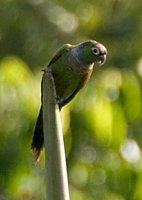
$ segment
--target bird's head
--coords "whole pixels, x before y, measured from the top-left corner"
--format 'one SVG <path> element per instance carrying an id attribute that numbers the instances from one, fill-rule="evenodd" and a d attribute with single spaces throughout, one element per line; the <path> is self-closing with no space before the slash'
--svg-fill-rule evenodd
<path id="1" fill-rule="evenodd" d="M 84 61 L 85 61 L 89 64 L 90 63 L 96 63 L 100 65 L 104 64 L 106 60 L 107 51 L 106 47 L 102 44 L 96 41 L 90 40 L 88 41 L 87 41 L 83 43 L 82 44 L 83 55 Z"/>

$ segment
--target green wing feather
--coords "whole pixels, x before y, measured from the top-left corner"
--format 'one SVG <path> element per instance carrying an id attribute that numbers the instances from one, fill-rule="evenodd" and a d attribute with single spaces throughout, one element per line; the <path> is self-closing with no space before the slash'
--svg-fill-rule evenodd
<path id="1" fill-rule="evenodd" d="M 50 66 L 54 63 L 67 51 L 73 46 L 69 44 L 64 44 L 61 48 L 57 50 L 57 51 L 53 57 L 49 62 L 48 66 Z"/>

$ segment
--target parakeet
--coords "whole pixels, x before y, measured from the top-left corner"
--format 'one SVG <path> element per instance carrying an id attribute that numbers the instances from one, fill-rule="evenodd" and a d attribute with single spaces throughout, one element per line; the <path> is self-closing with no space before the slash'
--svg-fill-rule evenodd
<path id="1" fill-rule="evenodd" d="M 107 50 L 104 45 L 96 41 L 92 40 L 88 40 L 77 45 L 73 45 L 67 44 L 63 45 L 55 54 L 49 63 L 47 67 L 51 72 L 54 78 L 55 85 L 57 96 L 57 101 L 60 109 L 70 101 L 86 83 L 89 79 L 92 73 L 93 68 L 94 64 L 98 64 L 100 65 L 104 64 L 105 60 L 106 60 Z M 41 106 L 35 127 L 31 146 L 34 154 L 34 158 L 36 162 L 40 156 L 40 152 L 44 144 L 43 129 L 42 106 L 41 104 Z"/>

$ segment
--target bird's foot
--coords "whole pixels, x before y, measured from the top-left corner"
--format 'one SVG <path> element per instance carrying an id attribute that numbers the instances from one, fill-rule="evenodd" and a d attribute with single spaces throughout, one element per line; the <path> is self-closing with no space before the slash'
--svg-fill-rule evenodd
<path id="1" fill-rule="evenodd" d="M 51 80 L 53 78 L 52 69 L 48 67 L 49 68 L 45 67 L 47 68 L 43 68 L 42 70 Z"/>
<path id="2" fill-rule="evenodd" d="M 59 98 L 59 96 L 57 96 L 56 99 L 56 104 L 60 105 L 58 106 L 61 107 L 62 106 L 64 102 L 64 98 Z"/>

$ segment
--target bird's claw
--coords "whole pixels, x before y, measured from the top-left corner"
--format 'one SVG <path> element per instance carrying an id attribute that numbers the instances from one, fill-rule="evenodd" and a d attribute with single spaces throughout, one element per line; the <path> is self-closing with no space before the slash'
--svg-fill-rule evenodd
<path id="1" fill-rule="evenodd" d="M 44 68 L 40 71 L 43 71 L 49 78 L 53 78 L 52 71 L 52 69 L 50 68 L 46 68 L 48 67 Z"/>
<path id="2" fill-rule="evenodd" d="M 56 104 L 60 105 L 58 106 L 63 105 L 61 104 L 65 101 L 64 100 L 63 98 L 59 98 L 57 95 L 56 100 Z"/>

